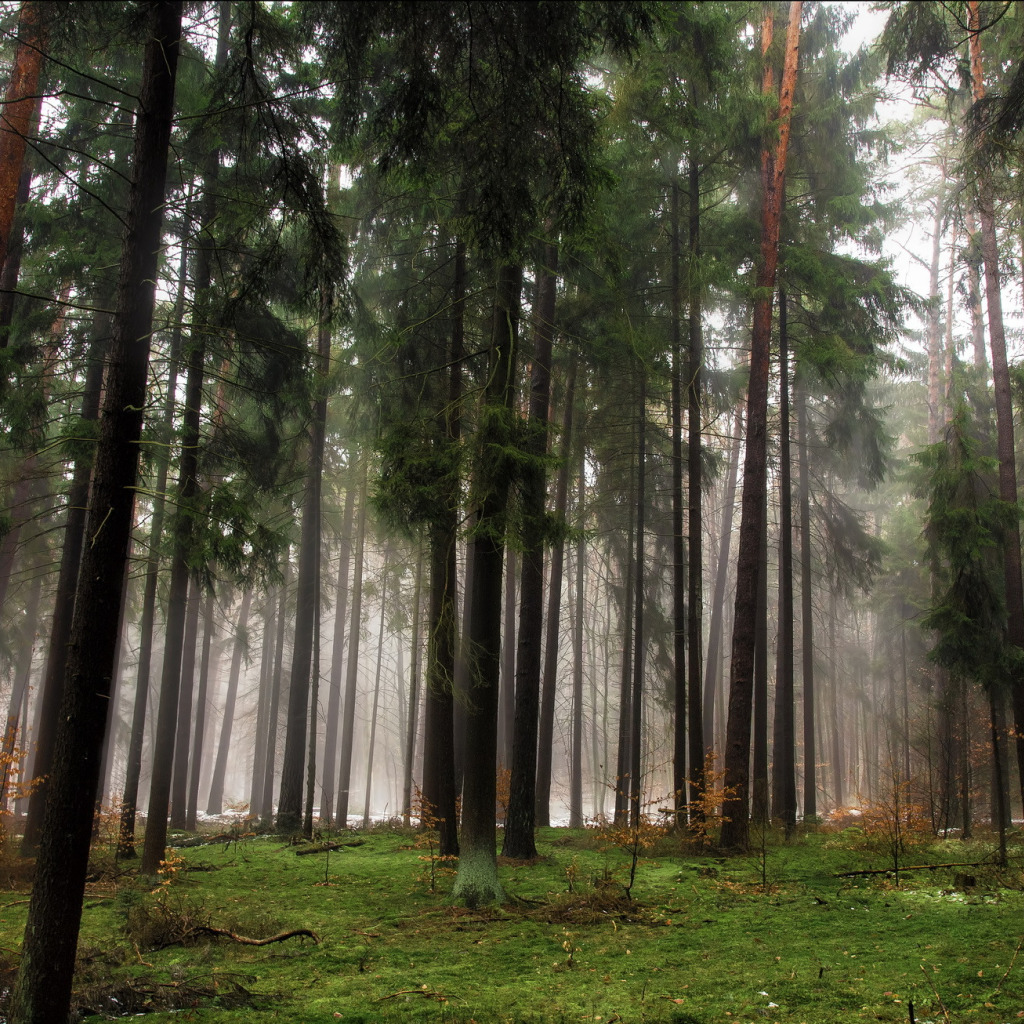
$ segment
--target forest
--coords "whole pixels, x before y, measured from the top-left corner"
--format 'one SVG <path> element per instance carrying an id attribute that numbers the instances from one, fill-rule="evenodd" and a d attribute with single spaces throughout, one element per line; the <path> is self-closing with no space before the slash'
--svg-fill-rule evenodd
<path id="1" fill-rule="evenodd" d="M 996 992 L 958 1014 L 933 980 L 912 997 L 936 1020 L 1008 1020 L 1024 1003 L 1016 927 L 1002 920 L 1024 890 L 1024 604 L 1015 434 L 1024 405 L 1023 7 L 1008 0 L 911 2 L 303 2 L 2 2 L 0 10 L 0 647 L 1 880 L 26 897 L 0 907 L 2 1019 L 47 1024 L 115 1011 L 87 987 L 87 935 L 126 934 L 126 958 L 202 936 L 258 945 L 320 938 L 324 925 L 215 926 L 182 896 L 196 871 L 266 871 L 230 893 L 281 885 L 297 851 L 323 887 L 347 862 L 378 907 L 405 898 L 403 915 L 446 913 L 439 930 L 498 927 L 513 908 L 562 922 L 556 968 L 569 979 L 591 943 L 569 927 L 664 928 L 799 885 L 822 907 L 853 877 L 872 901 L 932 883 L 1000 908 L 980 943 L 1007 942 Z M 393 990 L 430 1020 L 742 1020 L 770 1010 L 679 1007 L 684 996 L 622 994 L 621 1010 L 562 1004 L 514 1016 L 395 979 Z M 826 1006 L 813 988 L 792 998 L 792 1020 L 847 1020 L 858 995 Z M 138 980 L 114 1000 L 150 1012 L 217 1003 L 224 992 L 142 1005 Z M 391 996 L 347 995 L 368 1011 L 352 1020 L 404 1020 Z M 351 892 L 351 933 L 376 942 L 380 930 Z M 412 907 L 400 851 L 429 865 Z M 908 1020 L 892 980 L 885 1009 L 864 1019 Z M 682 856 L 676 884 L 656 895 L 652 874 Z M 90 899 L 117 904 L 97 934 Z"/>

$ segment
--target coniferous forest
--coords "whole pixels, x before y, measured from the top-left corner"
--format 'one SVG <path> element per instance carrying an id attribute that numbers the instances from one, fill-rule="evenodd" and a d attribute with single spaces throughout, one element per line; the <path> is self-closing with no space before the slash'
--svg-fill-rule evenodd
<path id="1" fill-rule="evenodd" d="M 256 938 L 185 912 L 166 895 L 188 872 L 188 843 L 277 843 L 272 849 L 370 859 L 387 878 L 395 848 L 429 864 L 422 904 L 478 923 L 543 901 L 521 888 L 532 864 L 589 909 L 558 918 L 557 969 L 568 977 L 589 952 L 572 927 L 713 920 L 742 884 L 768 898 L 824 869 L 886 895 L 951 874 L 950 892 L 988 889 L 1019 912 L 1024 869 L 1024 606 L 1015 433 L 1024 404 L 1024 64 L 1024 7 L 1006 0 L 921 2 L 306 2 L 19 2 L 0 5 L 0 707 L 7 708 L 0 763 L 0 879 L 25 896 L 0 924 L 3 1020 L 49 1024 L 114 1007 L 85 992 L 83 950 L 99 878 L 144 967 L 140 906 L 179 929 L 164 945 L 218 935 L 260 946 L 312 928 Z M 386 1021 L 416 994 L 415 1019 L 711 1021 L 693 995 L 625 996 L 618 1011 L 585 1003 L 507 1015 L 396 979 L 391 992 L 333 1016 Z M 1002 982 L 976 1004 L 915 973 L 919 1017 L 892 986 L 870 1020 L 1009 1020 L 1024 1003 L 1017 925 L 1000 924 Z M 648 858 L 686 858 L 718 910 L 690 905 L 688 868 L 643 911 Z M 809 989 L 779 1019 L 860 1020 L 861 994 L 825 1007 Z M 143 1005 L 118 988 L 123 1011 L 225 1005 L 223 985 L 178 1006 L 163 998 Z M 347 923 L 352 935 L 380 939 L 371 915 Z M 734 864 L 755 864 L 753 881 L 727 880 Z M 585 858 L 615 849 L 613 868 Z"/>

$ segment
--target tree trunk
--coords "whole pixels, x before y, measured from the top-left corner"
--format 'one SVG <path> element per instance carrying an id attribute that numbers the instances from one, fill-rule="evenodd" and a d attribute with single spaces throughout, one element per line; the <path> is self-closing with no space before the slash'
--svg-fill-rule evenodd
<path id="1" fill-rule="evenodd" d="M 752 819 L 759 824 L 768 821 L 770 809 L 769 793 L 768 712 L 768 585 L 767 580 L 768 534 L 767 509 L 765 507 L 762 522 L 762 533 L 759 548 L 759 571 L 757 584 L 755 638 L 753 677 L 753 722 L 751 808 Z M 767 493 L 764 500 L 767 506 Z"/>
<path id="2" fill-rule="evenodd" d="M 15 214 L 18 204 L 19 186 L 23 178 L 28 137 L 38 114 L 41 100 L 40 77 L 48 39 L 49 5 L 33 0 L 24 0 L 21 6 L 18 27 L 18 39 L 0 121 L 0 268 L 4 267 L 10 248 Z M 0 349 L 7 347 L 10 320 L 0 325 Z"/>
<path id="3" fill-rule="evenodd" d="M 583 776 L 584 746 L 583 742 L 584 622 L 586 543 L 584 538 L 586 477 L 585 448 L 582 443 L 577 443 L 579 450 L 584 453 L 578 464 L 576 510 L 576 521 L 578 534 L 575 553 L 575 588 L 573 646 L 573 683 L 572 696 L 569 828 L 582 828 L 584 824 L 583 801 Z M 596 786 L 598 763 L 595 759 L 590 777 Z"/>
<path id="4" fill-rule="evenodd" d="M 542 461 L 548 450 L 548 418 L 557 280 L 557 246 L 550 242 L 544 246 L 543 265 L 537 268 L 538 278 L 529 413 L 528 464 L 523 468 L 520 486 L 523 526 L 518 643 L 516 652 L 515 709 L 509 799 L 505 822 L 502 856 L 529 861 L 537 856 L 534 832 L 536 822 L 547 826 L 551 763 L 550 738 L 544 739 L 544 710 L 538 721 L 541 681 L 541 658 L 544 608 L 544 567 L 546 472 Z M 551 568 L 550 595 L 560 584 Z M 564 484 L 560 467 L 559 486 L 564 501 Z M 548 651 L 553 646 L 549 618 Z M 557 627 L 553 643 L 557 649 Z"/>
<path id="5" fill-rule="evenodd" d="M 277 632 L 275 658 L 271 689 L 271 704 L 268 716 L 267 747 L 265 762 L 264 790 L 263 803 L 260 809 L 260 821 L 269 825 L 272 821 L 274 809 L 273 799 L 276 761 L 277 739 L 280 728 L 280 702 L 282 687 L 285 639 L 287 631 L 289 593 L 291 578 L 291 567 L 290 554 L 286 554 L 277 615 Z"/>
<path id="6" fill-rule="evenodd" d="M 338 732 L 341 701 L 341 674 L 344 663 L 345 635 L 347 620 L 349 585 L 349 573 L 352 551 L 352 535 L 355 488 L 350 483 L 346 490 L 340 544 L 338 573 L 335 591 L 335 610 L 331 664 L 328 687 L 328 700 L 322 773 L 321 804 L 321 816 L 329 822 L 333 818 L 337 761 Z"/>
<path id="7" fill-rule="evenodd" d="M 378 633 L 374 687 L 370 718 L 370 732 L 368 745 L 362 826 L 364 830 L 370 827 L 373 771 L 373 762 L 375 751 L 382 665 L 384 630 L 384 603 L 386 587 L 382 586 L 381 593 L 380 623 Z M 390 562 L 386 551 L 384 562 L 385 566 Z"/>
<path id="8" fill-rule="evenodd" d="M 424 549 L 421 542 L 417 547 L 417 561 L 413 602 L 413 622 L 411 647 L 408 715 L 406 725 L 403 764 L 402 807 L 403 822 L 407 828 L 410 822 L 417 733 L 419 726 L 419 720 L 422 638 L 421 634 L 422 614 L 422 596 L 424 573 Z"/>
<path id="9" fill-rule="evenodd" d="M 639 389 L 637 465 L 636 526 L 635 544 L 633 658 L 629 776 L 630 800 L 630 825 L 634 830 L 639 828 L 642 811 L 643 779 L 643 679 L 645 667 L 644 600 L 645 571 L 646 452 L 647 418 L 646 414 L 647 368 L 641 364 L 639 371 Z"/>
<path id="10" fill-rule="evenodd" d="M 181 674 L 181 688 L 179 700 L 171 794 L 171 828 L 182 829 L 186 828 L 188 763 L 192 723 L 198 625 L 201 600 L 198 583 L 194 580 L 190 586 L 186 609 L 186 617 Z"/>
<path id="11" fill-rule="evenodd" d="M 347 656 L 346 684 L 340 742 L 340 757 L 338 795 L 336 822 L 340 828 L 347 828 L 349 809 L 356 701 L 358 685 L 358 665 L 362 612 L 362 583 L 367 522 L 367 491 L 368 457 L 364 454 L 361 460 L 359 494 L 359 503 L 351 612 Z"/>
<path id="12" fill-rule="evenodd" d="M 38 1024 L 65 1020 L 68 1014 L 112 672 L 119 627 L 120 598 L 130 540 L 155 293 L 182 10 L 181 2 L 149 3 L 150 18 L 135 131 L 135 142 L 114 326 L 93 481 L 93 501 L 79 581 L 53 765 L 20 966 L 7 1014 L 10 1024 Z"/>
<path id="13" fill-rule="evenodd" d="M 204 743 L 210 670 L 212 640 L 215 628 L 214 623 L 215 595 L 212 588 L 206 596 L 205 606 L 203 614 L 203 638 L 196 706 L 195 720 L 192 739 L 189 779 L 187 794 L 185 828 L 191 831 L 196 831 L 199 785 L 203 760 L 202 756 Z"/>
<path id="14" fill-rule="evenodd" d="M 541 701 L 537 743 L 538 749 L 536 808 L 536 824 L 545 827 L 550 826 L 550 796 L 552 773 L 555 704 L 557 689 L 557 669 L 560 638 L 561 602 L 564 569 L 565 549 L 564 539 L 559 539 L 552 548 L 544 639 L 545 649 L 541 693 Z M 558 522 L 565 520 L 575 403 L 575 365 L 569 369 L 562 426 L 562 447 L 554 497 L 554 516 Z"/>
<path id="15" fill-rule="evenodd" d="M 750 822 L 748 809 L 750 796 L 751 714 L 753 702 L 754 652 L 762 528 L 765 512 L 765 491 L 767 458 L 768 375 L 771 340 L 771 304 L 778 261 L 778 240 L 787 147 L 790 140 L 790 119 L 797 80 L 802 2 L 792 0 L 785 42 L 785 52 L 777 113 L 778 139 L 774 152 L 766 148 L 762 156 L 763 199 L 760 260 L 758 264 L 757 295 L 754 304 L 754 327 L 751 343 L 751 376 L 746 397 L 746 454 L 743 461 L 743 495 L 739 534 L 739 553 L 736 565 L 736 598 L 732 629 L 732 660 L 730 668 L 729 719 L 726 728 L 725 769 L 726 800 L 723 807 L 722 846 L 742 850 L 749 846 Z M 773 92 L 773 76 L 766 57 L 772 34 L 772 8 L 767 6 L 762 31 L 762 54 L 765 60 L 764 94 Z"/>
<path id="16" fill-rule="evenodd" d="M 449 489 L 440 519 L 430 524 L 428 537 L 430 565 L 429 600 L 421 816 L 422 826 L 427 812 L 436 820 L 440 856 L 457 856 L 459 851 L 457 831 L 453 696 L 456 684 L 457 619 L 457 553 L 460 498 L 458 480 L 449 476 Z M 466 247 L 458 238 L 455 243 L 454 277 L 452 287 L 449 386 L 448 401 L 439 416 L 439 431 L 446 445 L 458 444 L 461 430 L 462 376 L 461 364 L 464 346 L 464 314 L 466 283 Z"/>
<path id="17" fill-rule="evenodd" d="M 514 737 L 516 679 L 517 629 L 517 581 L 520 570 L 518 554 L 515 548 L 509 547 L 506 551 L 506 561 L 504 597 L 502 666 L 501 670 L 498 733 L 499 737 L 498 754 L 498 763 L 511 771 Z"/>
<path id="18" fill-rule="evenodd" d="M 725 632 L 724 625 L 727 586 L 741 445 L 743 430 L 743 418 L 741 409 L 737 408 L 733 423 L 734 437 L 729 460 L 722 510 L 721 535 L 712 604 L 709 632 L 707 661 L 705 666 L 702 705 L 702 728 L 705 755 L 711 755 L 714 749 L 716 689 L 721 671 L 721 650 Z"/>
<path id="19" fill-rule="evenodd" d="M 503 560 L 507 506 L 513 468 L 492 455 L 509 444 L 512 425 L 522 267 L 500 266 L 495 293 L 489 361 L 482 422 L 478 431 L 481 452 L 489 453 L 475 466 L 476 485 L 481 496 L 472 543 L 473 573 L 467 646 L 472 655 L 470 667 L 470 706 L 467 710 L 467 734 L 459 867 L 452 894 L 453 901 L 471 907 L 502 901 L 504 897 L 497 875 L 496 852 L 496 727 L 500 662 Z"/>
<path id="20" fill-rule="evenodd" d="M 776 150 L 765 149 L 762 155 L 763 200 L 761 250 L 757 273 L 757 296 L 754 308 L 747 406 L 747 432 L 730 676 L 731 680 L 725 756 L 725 798 L 721 842 L 725 848 L 747 849 L 749 838 L 749 768 L 754 648 L 760 540 L 765 509 L 767 450 L 767 405 L 773 294 L 778 260 L 780 220 L 792 106 L 797 74 L 802 0 L 791 0 L 778 112 L 774 123 L 779 127 Z M 766 57 L 772 34 L 773 8 L 767 7 L 762 32 L 762 53 L 766 61 L 763 92 L 767 95 L 773 91 L 773 76 Z"/>
<path id="21" fill-rule="evenodd" d="M 321 503 L 326 427 L 327 400 L 326 383 L 329 369 L 331 300 L 326 296 L 321 298 L 321 318 L 317 333 L 316 390 L 310 425 L 310 454 L 305 485 L 298 567 L 295 632 L 290 678 L 277 824 L 279 832 L 298 832 L 302 826 L 303 769 L 305 764 L 307 719 L 310 713 L 311 664 L 320 591 Z M 314 743 L 309 756 L 316 756 Z"/>
<path id="22" fill-rule="evenodd" d="M 274 593 L 265 593 L 261 614 L 263 626 L 262 633 L 259 682 L 257 696 L 257 710 L 253 748 L 253 766 L 250 784 L 249 807 L 250 815 L 257 816 L 263 801 L 263 785 L 265 776 L 267 736 L 269 725 L 269 708 L 274 656 Z"/>
<path id="23" fill-rule="evenodd" d="M 815 706 L 816 688 L 814 672 L 814 638 L 812 565 L 810 521 L 809 439 L 807 422 L 806 393 L 802 383 L 798 381 L 795 387 L 798 441 L 798 480 L 800 515 L 801 611 L 804 785 L 803 792 L 803 810 L 805 822 L 817 817 L 817 755 L 815 725 Z"/>
<path id="24" fill-rule="evenodd" d="M 624 544 L 625 565 L 622 574 L 624 591 L 623 600 L 624 605 L 620 628 L 622 640 L 619 691 L 619 718 L 617 732 L 615 794 L 613 822 L 617 826 L 626 826 L 628 818 L 630 767 L 631 703 L 631 682 L 634 586 L 634 533 L 636 505 L 635 494 L 635 479 L 631 466 L 628 496 L 628 524 Z"/>
<path id="25" fill-rule="evenodd" d="M 251 606 L 252 593 L 248 588 L 243 594 L 236 624 L 232 657 L 226 691 L 219 741 L 206 808 L 207 815 L 219 815 L 223 812 L 224 789 L 234 722 L 237 693 L 243 657 L 248 661 L 248 623 Z"/>
<path id="26" fill-rule="evenodd" d="M 691 813 L 699 827 L 704 824 L 700 802 L 706 787 L 704 713 L 702 705 L 703 598 L 703 472 L 701 405 L 703 388 L 702 379 L 703 360 L 702 297 L 699 269 L 701 254 L 700 223 L 700 176 L 695 154 L 691 150 L 689 162 L 689 260 L 692 279 L 689 288 L 688 334 L 689 338 L 687 403 L 688 547 L 688 608 L 687 612 L 688 680 L 688 713 L 689 797 L 692 806 Z"/>
<path id="27" fill-rule="evenodd" d="M 39 780 L 30 797 L 21 848 L 22 857 L 32 857 L 37 852 L 46 799 L 46 778 L 50 772 L 68 655 L 68 647 L 83 546 L 93 460 L 91 456 L 76 458 L 67 501 L 67 511 L 59 572 L 38 713 L 38 727 L 34 733 L 35 755 L 32 772 Z M 89 354 L 85 388 L 80 416 L 83 422 L 95 422 L 99 415 L 103 369 L 103 354 L 107 346 L 110 318 L 108 314 L 98 314 L 95 320 Z"/>
<path id="28" fill-rule="evenodd" d="M 1011 382 L 1008 367 L 1001 301 L 1001 290 L 992 184 L 989 171 L 983 166 L 978 174 L 978 213 L 981 224 L 981 251 L 984 267 L 997 427 L 997 452 L 999 463 L 999 493 L 1002 501 L 1015 505 L 1019 498 L 1017 486 Z M 1019 524 L 1015 521 L 1007 526 L 1003 542 L 1005 566 L 1005 592 L 1007 623 L 1006 640 L 1013 647 L 1024 648 L 1024 584 L 1021 573 L 1021 550 Z M 978 0 L 968 0 L 969 34 L 973 98 L 977 104 L 986 97 L 979 30 Z M 1012 699 L 1015 723 L 1016 748 L 1022 799 L 1024 801 L 1024 680 L 1017 678 L 1012 681 Z"/>
<path id="29" fill-rule="evenodd" d="M 780 434 L 779 475 L 780 510 L 778 624 L 775 713 L 773 747 L 773 816 L 781 820 L 788 838 L 795 832 L 797 811 L 795 751 L 794 614 L 792 532 L 792 506 L 787 299 L 785 291 L 779 288 Z"/>
<path id="30" fill-rule="evenodd" d="M 679 186 L 673 179 L 670 196 L 671 260 L 671 345 L 672 359 L 670 424 L 671 428 L 672 504 L 672 532 L 673 702 L 673 826 L 678 829 L 685 825 L 687 801 L 687 695 L 686 676 L 687 608 L 686 554 L 683 527 L 682 382 L 683 367 L 681 337 L 680 286 Z"/>

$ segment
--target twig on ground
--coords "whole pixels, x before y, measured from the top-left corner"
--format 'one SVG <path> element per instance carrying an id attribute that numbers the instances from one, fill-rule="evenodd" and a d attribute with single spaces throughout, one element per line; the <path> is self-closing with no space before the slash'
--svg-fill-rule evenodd
<path id="1" fill-rule="evenodd" d="M 294 937 L 308 937 L 318 944 L 320 939 L 312 930 L 303 928 L 288 930 L 263 939 L 257 939 L 237 934 L 225 929 L 209 926 L 198 926 L 191 931 L 192 935 L 207 934 L 229 938 L 233 941 L 242 944 L 258 946 L 263 946 L 282 941 Z"/>

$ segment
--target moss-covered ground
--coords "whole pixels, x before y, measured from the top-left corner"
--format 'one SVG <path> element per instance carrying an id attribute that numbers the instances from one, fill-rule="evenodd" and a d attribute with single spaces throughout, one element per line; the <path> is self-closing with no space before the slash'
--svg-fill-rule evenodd
<path id="1" fill-rule="evenodd" d="M 411 831 L 382 828 L 330 837 L 353 845 L 306 856 L 277 836 L 250 836 L 177 851 L 163 885 L 144 884 L 128 872 L 98 883 L 86 897 L 76 1001 L 87 1020 L 142 1013 L 152 1022 L 436 1022 L 440 1024 L 533 1024 L 580 1021 L 694 1024 L 867 1021 L 1008 1022 L 1024 1019 L 1024 886 L 1017 847 L 1009 869 L 959 868 L 909 873 L 898 888 L 887 875 L 838 877 L 839 872 L 886 866 L 883 854 L 865 845 L 858 832 L 810 832 L 788 841 L 771 836 L 761 856 L 731 857 L 695 853 L 668 836 L 639 863 L 630 900 L 623 893 L 630 857 L 589 830 L 541 829 L 538 863 L 501 865 L 508 905 L 469 912 L 446 903 L 451 869 L 434 862 Z M 27 894 L 14 889 L 0 895 L 0 941 L 13 967 L 24 924 Z M 981 861 L 992 844 L 945 841 L 914 849 L 906 863 Z M 315 931 L 318 941 L 298 936 L 258 947 L 190 930 L 205 924 L 257 939 L 295 928 Z"/>

